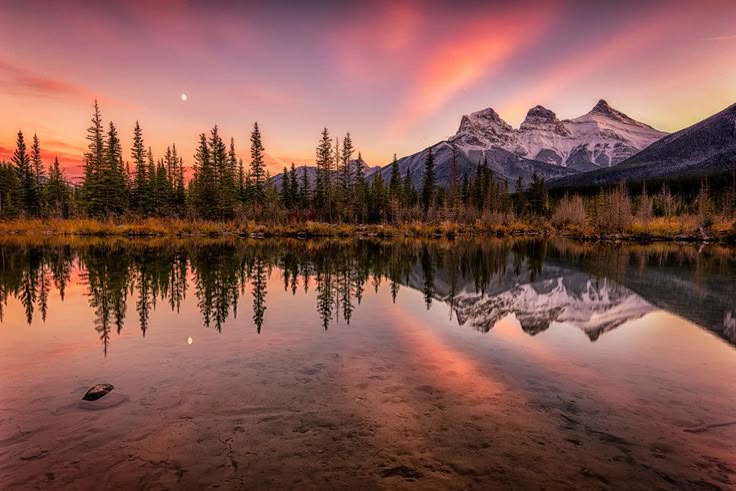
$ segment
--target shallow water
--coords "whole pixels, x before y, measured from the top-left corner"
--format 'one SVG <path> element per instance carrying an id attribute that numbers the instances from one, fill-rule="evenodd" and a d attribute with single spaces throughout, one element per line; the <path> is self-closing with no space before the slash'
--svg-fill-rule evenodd
<path id="1" fill-rule="evenodd" d="M 718 246 L 665 245 L 635 246 L 499 240 L 466 242 L 362 241 L 198 241 L 52 240 L 0 244 L 0 488 L 286 488 L 614 488 L 647 489 L 736 487 L 736 251 Z M 116 389 L 92 404 L 79 399 L 96 383 L 112 383 Z"/>

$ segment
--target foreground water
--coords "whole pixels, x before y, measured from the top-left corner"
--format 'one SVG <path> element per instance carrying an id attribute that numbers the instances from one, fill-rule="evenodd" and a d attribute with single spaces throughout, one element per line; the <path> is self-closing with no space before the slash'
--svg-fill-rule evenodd
<path id="1" fill-rule="evenodd" d="M 637 246 L 494 240 L 472 242 L 352 241 L 193 241 L 53 240 L 0 244 L 0 488 L 127 488 L 379 488 L 736 488 L 736 250 L 716 246 L 659 245 Z M 116 389 L 93 404 L 79 399 L 96 383 L 111 383 Z"/>

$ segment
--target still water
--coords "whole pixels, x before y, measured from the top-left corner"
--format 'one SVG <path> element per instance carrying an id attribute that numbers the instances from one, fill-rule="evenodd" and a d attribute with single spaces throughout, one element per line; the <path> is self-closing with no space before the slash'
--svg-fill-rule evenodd
<path id="1" fill-rule="evenodd" d="M 0 488 L 113 489 L 156 488 L 530 488 L 727 489 L 736 487 L 736 250 L 718 246 L 582 244 L 564 241 L 491 240 L 467 241 L 148 240 L 52 239 L 0 242 Z M 111 383 L 116 389 L 93 404 L 79 399 L 96 383 Z"/>

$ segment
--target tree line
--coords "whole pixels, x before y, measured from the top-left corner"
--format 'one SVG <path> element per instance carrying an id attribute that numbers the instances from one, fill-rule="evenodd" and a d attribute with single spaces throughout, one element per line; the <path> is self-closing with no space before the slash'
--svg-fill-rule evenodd
<path id="1" fill-rule="evenodd" d="M 125 154 L 118 130 L 112 120 L 105 126 L 97 101 L 86 134 L 87 148 L 81 182 L 73 183 L 64 175 L 57 158 L 48 166 L 42 161 L 40 140 L 35 134 L 29 147 L 22 131 L 18 131 L 15 150 L 10 162 L 0 162 L 0 217 L 42 217 L 120 219 L 159 217 L 218 220 L 253 220 L 265 223 L 293 223 L 307 220 L 354 224 L 449 221 L 508 224 L 520 219 L 542 219 L 558 225 L 585 224 L 607 229 L 623 230 L 633 219 L 696 213 L 706 226 L 716 213 L 732 216 L 736 211 L 736 182 L 713 196 L 705 180 L 695 196 L 674 196 L 664 184 L 656 195 L 648 194 L 645 185 L 640 196 L 632 196 L 622 186 L 602 191 L 595 196 L 549 196 L 543 177 L 534 173 L 527 184 L 520 176 L 514 183 L 494 174 L 487 161 L 479 161 L 473 171 L 460 173 L 456 157 L 452 159 L 449 178 L 440 184 L 436 178 L 433 148 L 427 148 L 419 187 L 415 187 L 408 170 L 402 175 L 396 155 L 391 163 L 386 181 L 381 171 L 367 175 L 365 163 L 349 135 L 333 138 L 326 127 L 321 133 L 315 151 L 316 168 L 284 166 L 278 187 L 267 171 L 261 130 L 257 122 L 250 133 L 250 160 L 246 165 L 238 155 L 234 138 L 225 139 L 217 125 L 199 136 L 191 168 L 192 176 L 187 183 L 184 159 L 172 143 L 162 156 L 156 158 L 145 142 L 142 126 L 136 121 L 129 153 Z"/>

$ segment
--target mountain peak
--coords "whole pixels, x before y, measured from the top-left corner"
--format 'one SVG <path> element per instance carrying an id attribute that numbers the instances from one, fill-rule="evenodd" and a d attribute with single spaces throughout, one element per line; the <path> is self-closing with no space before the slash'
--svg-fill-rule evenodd
<path id="1" fill-rule="evenodd" d="M 553 132 L 565 136 L 570 136 L 569 132 L 558 118 L 554 112 L 540 105 L 537 105 L 529 110 L 525 119 L 520 127 L 521 132 L 536 130 L 544 130 Z"/>
<path id="2" fill-rule="evenodd" d="M 513 132 L 513 128 L 499 116 L 497 112 L 491 108 L 487 108 L 482 110 L 463 116 L 456 137 L 466 136 L 470 138 L 474 144 L 480 144 L 484 141 L 490 140 L 495 141 L 499 138 L 505 138 Z"/>
<path id="3" fill-rule="evenodd" d="M 613 114 L 616 112 L 604 99 L 600 99 L 597 104 L 593 107 L 592 112 L 602 114 L 608 115 Z"/>

